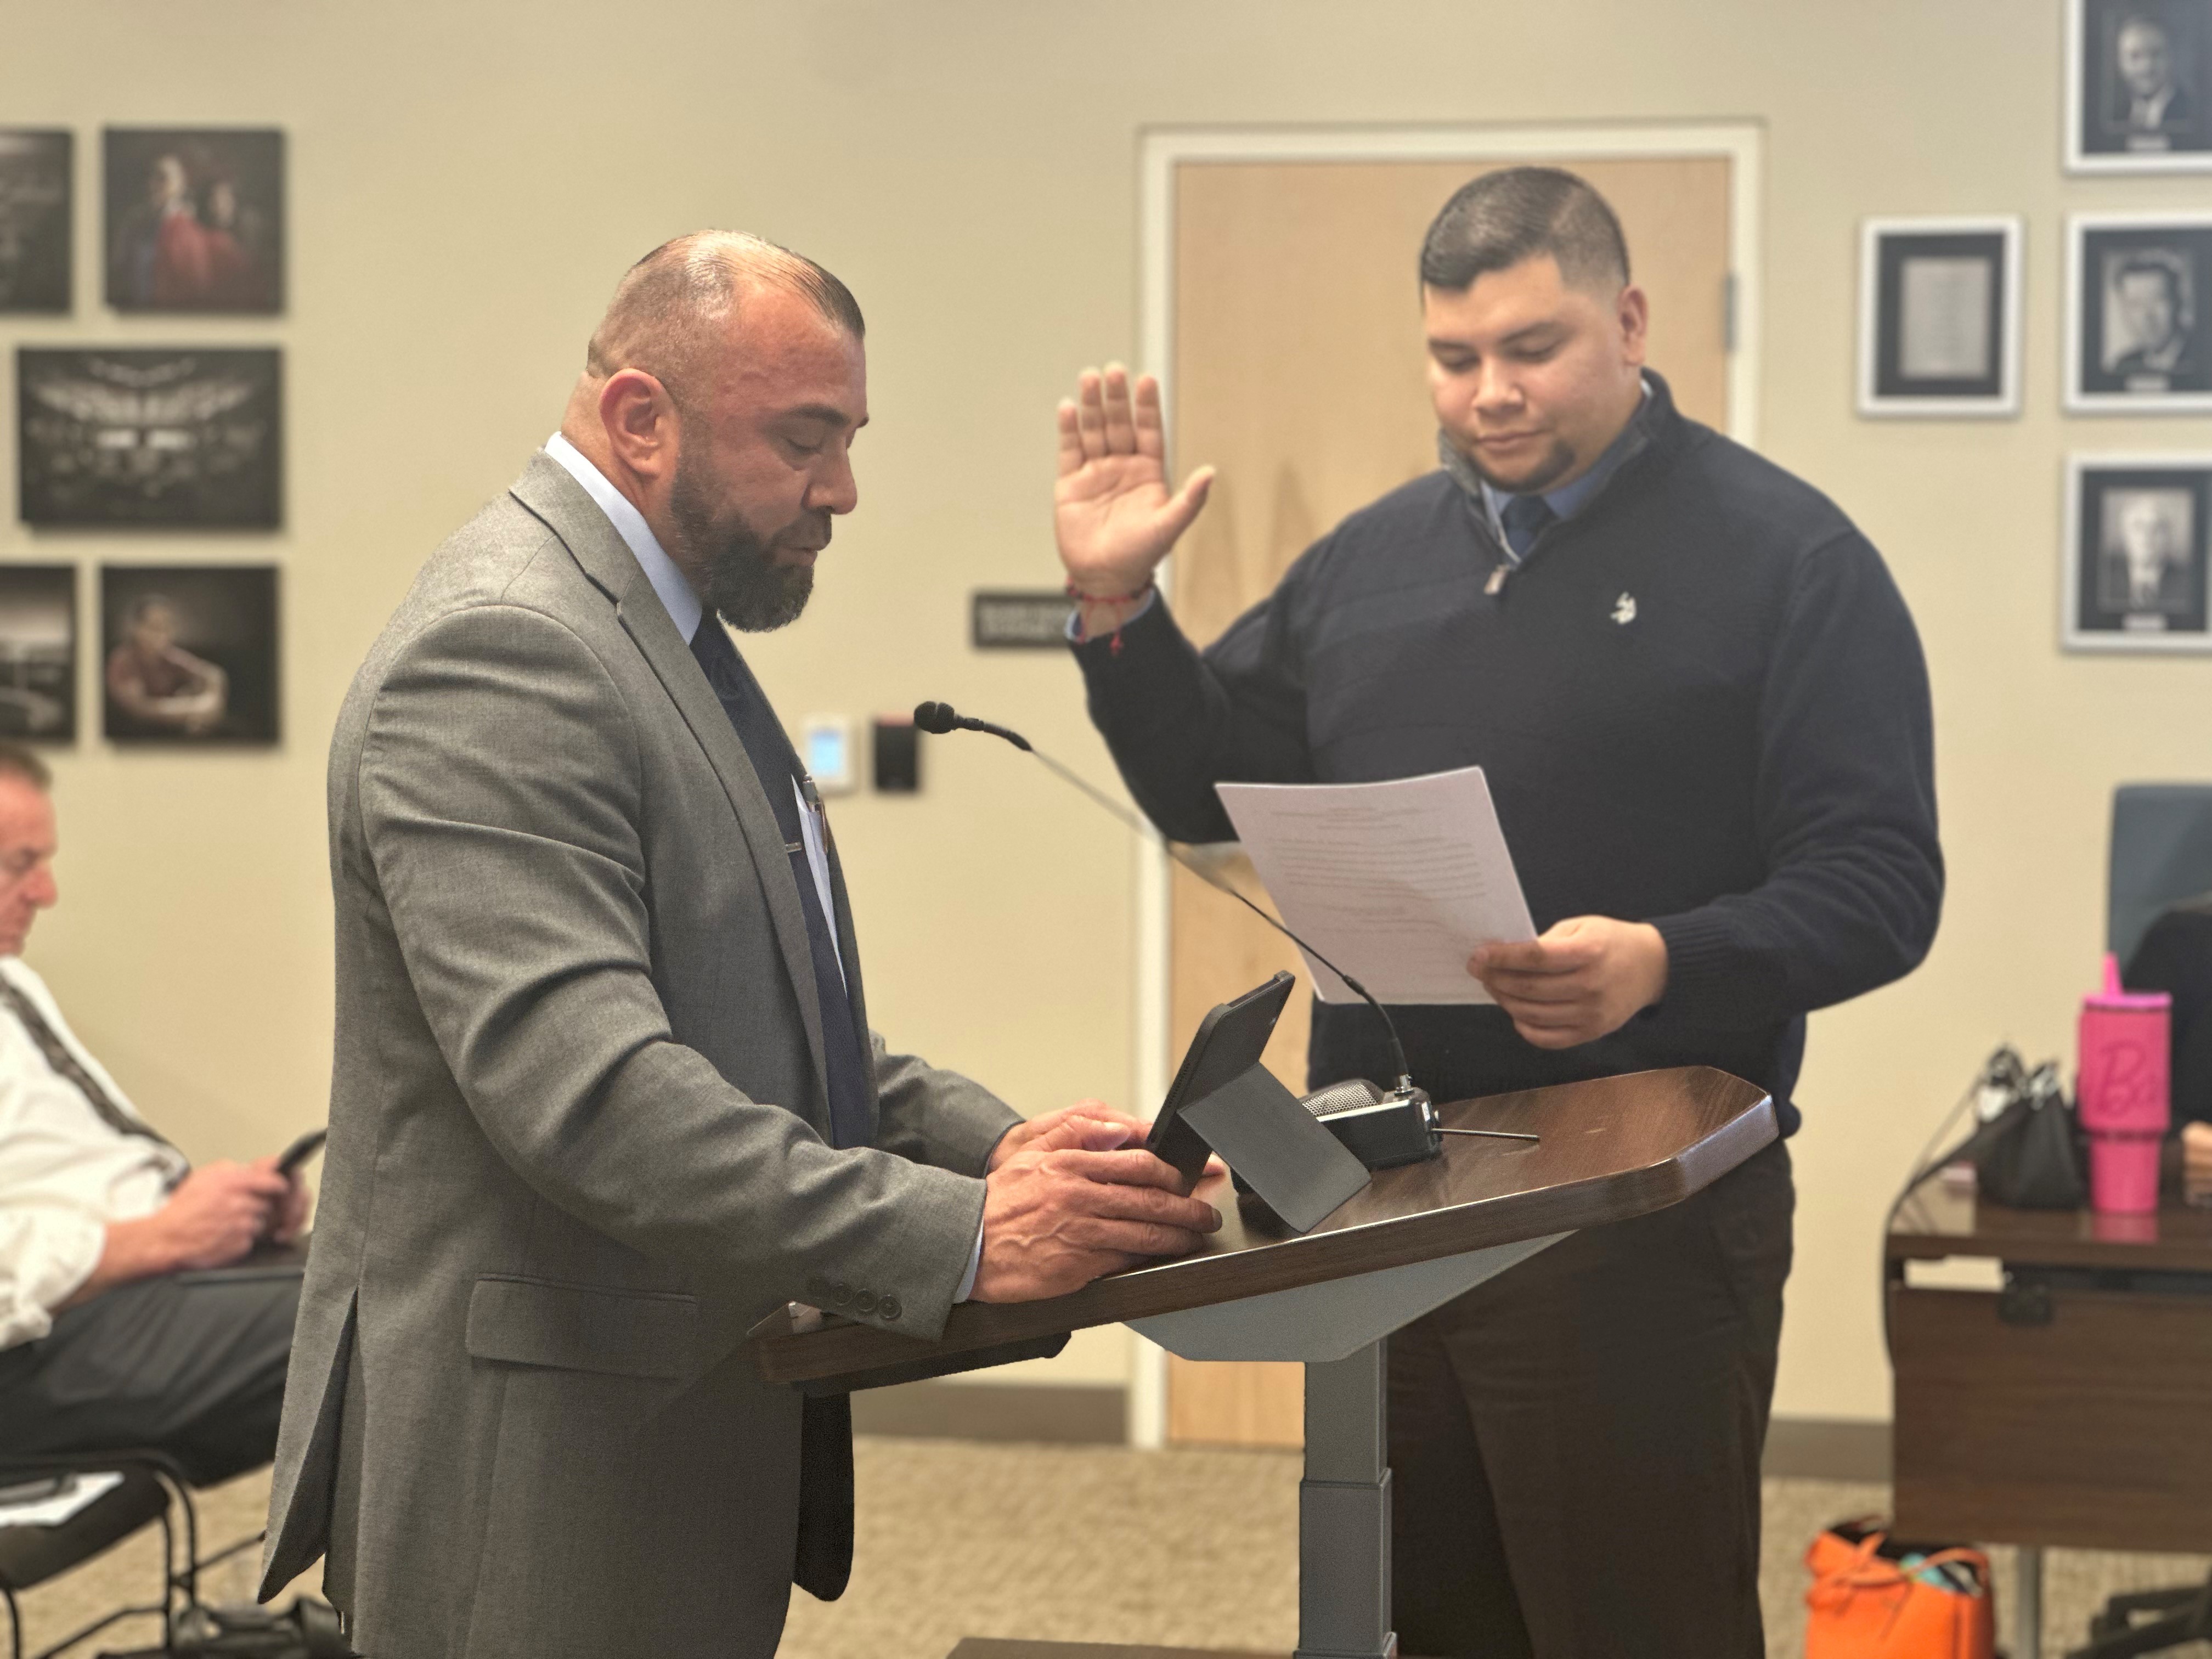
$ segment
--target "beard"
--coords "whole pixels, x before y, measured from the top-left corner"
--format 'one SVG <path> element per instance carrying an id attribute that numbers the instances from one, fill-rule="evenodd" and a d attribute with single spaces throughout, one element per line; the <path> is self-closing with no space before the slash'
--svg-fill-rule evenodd
<path id="1" fill-rule="evenodd" d="M 1504 494 L 1524 495 L 1540 493 L 1572 470 L 1578 458 L 1573 448 L 1563 440 L 1557 440 L 1540 459 L 1517 476 L 1505 477 L 1482 464 L 1477 454 L 1463 448 L 1461 452 L 1477 475 L 1496 489 Z"/>
<path id="2" fill-rule="evenodd" d="M 785 627 L 799 617 L 811 593 L 814 573 L 811 566 L 779 564 L 771 544 L 734 512 L 720 515 L 714 508 L 703 467 L 694 459 L 698 452 L 688 447 L 680 452 L 668 509 L 685 544 L 685 551 L 703 574 L 702 598 L 708 609 L 740 632 L 768 632 Z"/>

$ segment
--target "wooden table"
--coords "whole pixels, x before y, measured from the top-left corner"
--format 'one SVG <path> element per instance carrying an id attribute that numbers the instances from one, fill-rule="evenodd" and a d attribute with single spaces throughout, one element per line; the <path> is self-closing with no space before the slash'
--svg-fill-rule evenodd
<path id="1" fill-rule="evenodd" d="M 1900 1536 L 2019 1544 L 2023 1656 L 2035 1659 L 2040 1607 L 2041 1551 L 2045 1547 L 2212 1552 L 2212 1210 L 2187 1206 L 2171 1187 L 2158 1212 L 2139 1218 L 2005 1208 L 1948 1188 L 1931 1176 L 1901 1204 L 1885 1240 L 1886 1300 L 1893 1378 L 1895 1522 Z M 1979 1259 L 2002 1269 L 2002 1289 L 1927 1288 L 1907 1283 L 1907 1263 L 1942 1258 Z"/>
<path id="2" fill-rule="evenodd" d="M 1305 1472 L 1300 1494 L 1300 1658 L 1395 1656 L 1389 1610 L 1389 1474 L 1386 1459 L 1384 1338 L 1394 1330 L 1577 1229 L 1650 1212 L 1690 1196 L 1776 1139 L 1772 1103 L 1758 1087 L 1706 1067 L 1642 1073 L 1447 1104 L 1439 1112 L 1447 1127 L 1534 1131 L 1536 1144 L 1449 1137 L 1438 1159 L 1376 1174 L 1368 1186 L 1306 1235 L 1290 1236 L 1217 1176 L 1197 1188 L 1224 1216 L 1224 1227 L 1194 1255 L 1128 1270 L 1049 1302 L 957 1306 L 941 1338 L 928 1342 L 797 1308 L 765 1320 L 752 1334 L 757 1362 L 768 1380 L 817 1390 L 870 1387 L 1024 1355 L 1078 1328 L 1123 1321 L 1184 1358 L 1296 1360 L 1306 1363 Z M 961 1659 L 1144 1659 L 1163 1650 L 976 1644 L 971 1638 Z"/>

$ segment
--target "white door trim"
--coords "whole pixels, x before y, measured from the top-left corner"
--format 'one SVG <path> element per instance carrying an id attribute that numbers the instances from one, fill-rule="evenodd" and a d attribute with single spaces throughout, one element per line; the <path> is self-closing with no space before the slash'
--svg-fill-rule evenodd
<path id="1" fill-rule="evenodd" d="M 1763 130 L 1753 124 L 1592 125 L 1567 126 L 1310 126 L 1149 129 L 1140 137 L 1139 311 L 1139 367 L 1157 374 L 1167 393 L 1174 348 L 1174 188 L 1177 166 L 1205 161 L 1459 160 L 1478 164 L 1529 156 L 1589 160 L 1631 157 L 1725 157 L 1730 167 L 1730 264 L 1735 283 L 1728 386 L 1729 436 L 1754 446 L 1758 422 Z M 1164 853 L 1142 843 L 1137 848 L 1134 1099 L 1156 1105 L 1167 1089 L 1170 977 L 1169 866 Z M 1166 1442 L 1166 1352 L 1142 1338 L 1133 1338 L 1128 1416 L 1130 1443 L 1155 1449 Z M 1163 568 L 1162 589 L 1171 592 L 1171 570 Z"/>

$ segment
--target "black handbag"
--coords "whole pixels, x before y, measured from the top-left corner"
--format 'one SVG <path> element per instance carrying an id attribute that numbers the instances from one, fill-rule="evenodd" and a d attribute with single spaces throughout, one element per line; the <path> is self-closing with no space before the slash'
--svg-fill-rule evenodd
<path id="1" fill-rule="evenodd" d="M 2087 1192 L 2076 1115 L 2060 1079 L 2057 1062 L 2048 1061 L 2027 1073 L 2014 1049 L 2001 1047 L 1985 1066 L 1976 1091 L 1984 1122 L 1940 1163 L 1971 1161 L 1976 1169 L 1978 1192 L 1997 1204 L 2021 1208 L 2074 1209 L 2087 1202 Z"/>

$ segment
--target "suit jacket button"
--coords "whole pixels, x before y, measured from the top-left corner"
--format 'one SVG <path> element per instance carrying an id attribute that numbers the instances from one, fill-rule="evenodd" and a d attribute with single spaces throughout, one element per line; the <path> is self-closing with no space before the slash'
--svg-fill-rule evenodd
<path id="1" fill-rule="evenodd" d="M 864 1315 L 877 1312 L 878 1299 L 874 1293 L 863 1289 L 854 1297 L 854 1304 L 855 1310 Z"/>
<path id="2" fill-rule="evenodd" d="M 809 1277 L 805 1283 L 805 1288 L 809 1294 L 820 1297 L 828 1296 L 831 1289 L 830 1281 L 819 1275 Z"/>
<path id="3" fill-rule="evenodd" d="M 830 1287 L 830 1295 L 833 1301 L 841 1306 L 853 1300 L 853 1293 L 849 1286 L 842 1282 L 838 1282 Z"/>
<path id="4" fill-rule="evenodd" d="M 902 1307 L 898 1298 L 894 1295 L 885 1295 L 880 1299 L 878 1310 L 880 1317 L 888 1322 L 896 1321 L 901 1316 Z"/>

